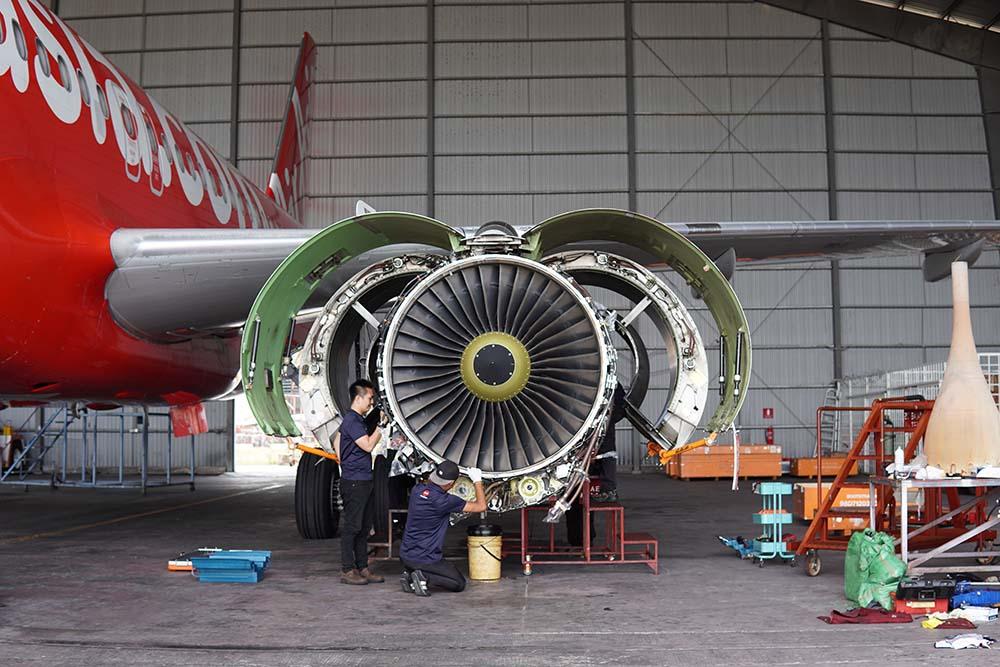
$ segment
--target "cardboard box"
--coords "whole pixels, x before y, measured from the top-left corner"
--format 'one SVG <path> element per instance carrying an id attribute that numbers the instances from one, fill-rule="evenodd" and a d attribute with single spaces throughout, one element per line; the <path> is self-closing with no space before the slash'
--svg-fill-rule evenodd
<path id="1" fill-rule="evenodd" d="M 813 457 L 809 458 L 803 458 L 793 459 L 791 465 L 791 474 L 794 476 L 807 477 L 815 477 L 817 473 L 818 458 Z M 837 475 L 846 463 L 846 457 L 823 457 L 822 464 L 823 468 L 822 475 L 832 477 Z M 853 475 L 857 474 L 858 467 L 855 461 L 849 474 Z"/>

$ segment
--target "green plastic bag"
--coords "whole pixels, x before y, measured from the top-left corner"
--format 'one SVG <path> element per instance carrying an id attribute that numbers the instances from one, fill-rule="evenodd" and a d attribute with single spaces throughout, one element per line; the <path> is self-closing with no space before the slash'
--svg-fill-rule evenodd
<path id="1" fill-rule="evenodd" d="M 861 607 L 867 607 L 873 600 L 888 611 L 894 607 L 890 594 L 897 590 L 899 582 L 906 573 L 906 565 L 895 554 L 894 538 L 886 534 L 869 529 L 852 534 L 848 545 L 845 563 L 845 597 Z"/>

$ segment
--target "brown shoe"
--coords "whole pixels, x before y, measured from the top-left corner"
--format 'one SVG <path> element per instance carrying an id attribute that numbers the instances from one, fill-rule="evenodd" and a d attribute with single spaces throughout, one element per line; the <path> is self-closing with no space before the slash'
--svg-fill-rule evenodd
<path id="1" fill-rule="evenodd" d="M 352 585 L 366 585 L 369 580 L 364 577 L 357 569 L 353 569 L 342 573 L 340 579 L 341 583 Z"/>
<path id="2" fill-rule="evenodd" d="M 365 568 L 359 571 L 360 576 L 364 578 L 368 583 L 382 583 L 386 580 L 383 576 L 373 573 L 369 568 Z"/>

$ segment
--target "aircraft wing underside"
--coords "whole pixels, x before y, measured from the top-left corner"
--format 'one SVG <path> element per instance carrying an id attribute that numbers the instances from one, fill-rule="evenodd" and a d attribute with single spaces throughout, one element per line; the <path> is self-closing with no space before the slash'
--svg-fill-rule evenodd
<path id="1" fill-rule="evenodd" d="M 120 229 L 111 238 L 111 249 L 116 265 L 106 284 L 106 299 L 117 322 L 135 336 L 159 342 L 173 342 L 201 335 L 237 335 L 258 293 L 277 266 L 299 245 L 319 230 L 240 229 L 236 230 L 151 229 Z M 974 262 L 982 250 L 1000 246 L 1000 221 L 784 221 L 760 222 L 672 223 L 668 226 L 690 238 L 711 258 L 733 257 L 741 263 L 779 262 L 922 253 L 924 257 L 924 278 L 933 281 L 947 276 L 950 263 L 958 259 Z M 409 252 L 442 252 L 422 245 L 395 243 L 346 259 L 307 306 L 318 307 L 349 277 L 373 263 Z M 609 227 L 599 238 L 583 243 L 577 241 L 561 249 L 598 248 L 650 265 L 653 256 L 615 242 L 615 228 Z M 527 236 L 532 228 L 519 226 L 516 231 Z M 462 228 L 460 232 L 469 237 L 476 230 Z M 356 224 L 366 226 L 362 216 Z"/>

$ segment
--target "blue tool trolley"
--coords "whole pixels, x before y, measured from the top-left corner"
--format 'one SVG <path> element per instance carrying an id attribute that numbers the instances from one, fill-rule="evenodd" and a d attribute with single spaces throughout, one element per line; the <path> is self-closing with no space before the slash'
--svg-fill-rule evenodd
<path id="1" fill-rule="evenodd" d="M 782 497 L 792 493 L 792 484 L 778 482 L 762 482 L 754 484 L 754 493 L 762 497 L 762 511 L 753 515 L 753 522 L 765 527 L 762 536 L 753 540 L 753 548 L 748 557 L 757 560 L 759 566 L 763 567 L 765 560 L 781 558 L 795 566 L 795 554 L 789 551 L 783 537 L 783 526 L 792 522 L 792 515 L 783 509 Z"/>

